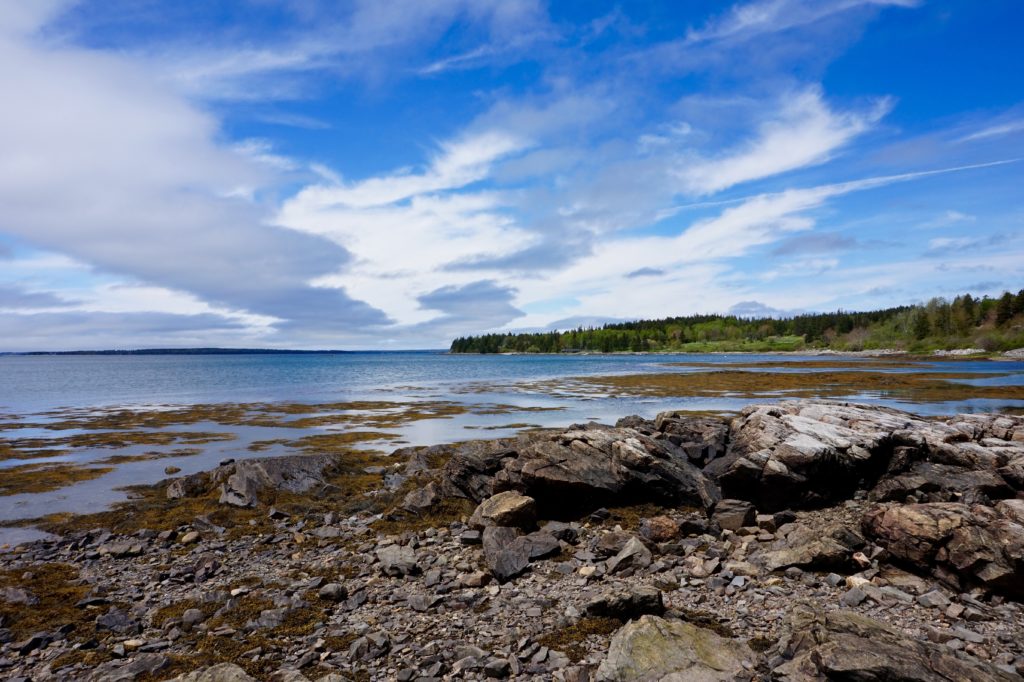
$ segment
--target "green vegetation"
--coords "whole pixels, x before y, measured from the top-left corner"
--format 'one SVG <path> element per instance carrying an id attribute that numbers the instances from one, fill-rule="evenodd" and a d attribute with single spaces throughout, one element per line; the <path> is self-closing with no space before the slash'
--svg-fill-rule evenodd
<path id="1" fill-rule="evenodd" d="M 915 352 L 964 348 L 978 348 L 993 352 L 1024 346 L 1024 289 L 1015 294 L 1007 292 L 998 298 L 976 298 L 967 293 L 952 300 L 936 298 L 923 305 L 904 306 L 869 312 L 845 312 L 806 314 L 788 318 L 744 318 L 722 315 L 698 315 L 612 324 L 597 328 L 579 328 L 569 331 L 526 334 L 492 334 L 455 339 L 450 350 L 454 353 L 640 352 L 657 351 L 701 352 L 735 352 L 796 351 L 814 349 L 853 351 L 891 348 Z"/>

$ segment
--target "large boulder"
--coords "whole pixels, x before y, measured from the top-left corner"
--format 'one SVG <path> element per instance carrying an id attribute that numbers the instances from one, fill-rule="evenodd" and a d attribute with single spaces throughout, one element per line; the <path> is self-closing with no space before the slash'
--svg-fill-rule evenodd
<path id="1" fill-rule="evenodd" d="M 239 461 L 215 471 L 214 479 L 221 482 L 220 503 L 240 507 L 252 507 L 258 503 L 260 493 L 267 490 L 295 493 L 308 493 L 315 491 L 326 493 L 334 489 L 326 480 L 338 467 L 338 458 L 331 455 L 298 455 L 269 458 L 259 458 Z"/>
<path id="2" fill-rule="evenodd" d="M 780 682 L 815 682 L 827 680 L 854 680 L 861 682 L 948 682 L 963 680 L 975 682 L 1008 682 L 1020 678 L 983 661 L 957 658 L 953 651 L 944 646 L 907 638 L 889 626 L 857 613 L 843 610 L 824 612 L 806 604 L 798 604 L 789 614 L 788 630 L 779 644 L 778 652 L 786 662 L 772 669 L 771 679 Z"/>
<path id="3" fill-rule="evenodd" d="M 1001 503 L 995 508 L 955 503 L 932 503 L 901 505 L 888 503 L 873 506 L 865 513 L 862 524 L 865 534 L 887 550 L 893 558 L 918 571 L 930 570 L 938 577 L 958 589 L 978 586 L 1019 599 L 1024 597 L 1024 525 L 1020 522 L 1017 505 Z"/>
<path id="4" fill-rule="evenodd" d="M 513 442 L 503 440 L 455 450 L 444 468 L 444 480 L 459 493 L 478 502 L 500 491 L 513 490 L 536 499 L 540 513 L 561 515 L 591 510 L 610 503 L 652 502 L 673 506 L 685 505 L 709 509 L 719 498 L 717 488 L 685 455 L 666 440 L 653 438 L 633 429 L 590 424 L 562 430 L 525 433 Z"/>
<path id="5" fill-rule="evenodd" d="M 488 498 L 479 504 L 469 521 L 470 525 L 480 528 L 490 525 L 525 528 L 533 527 L 536 522 L 536 504 L 534 499 L 520 494 L 514 491 L 505 491 Z"/>
<path id="6" fill-rule="evenodd" d="M 961 415 L 943 420 L 927 420 L 909 413 L 885 407 L 838 402 L 801 400 L 746 407 L 731 424 L 729 448 L 725 456 L 712 460 L 703 471 L 719 483 L 723 496 L 751 501 L 764 513 L 789 508 L 822 506 L 851 497 L 858 489 L 870 490 L 883 481 L 876 495 L 882 499 L 904 498 L 923 486 L 922 494 L 969 495 L 977 499 L 1011 497 L 1021 487 L 1014 477 L 1019 465 L 1024 476 L 1024 419 L 994 415 Z M 920 467 L 920 461 L 949 468 Z M 902 479 L 886 485 L 885 480 L 906 475 Z M 982 470 L 993 475 L 970 474 Z"/>
<path id="7" fill-rule="evenodd" d="M 598 682 L 622 682 L 640 680 L 651 682 L 731 682 L 753 664 L 756 657 L 747 645 L 737 640 L 724 638 L 711 631 L 683 621 L 673 621 L 645 614 L 638 620 L 628 623 L 615 634 L 610 644 L 607 658 L 601 663 L 595 678 Z"/>

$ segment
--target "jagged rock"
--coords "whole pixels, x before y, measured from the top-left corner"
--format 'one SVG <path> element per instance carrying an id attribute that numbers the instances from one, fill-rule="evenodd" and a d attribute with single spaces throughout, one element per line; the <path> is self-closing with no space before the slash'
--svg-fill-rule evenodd
<path id="1" fill-rule="evenodd" d="M 441 500 L 443 496 L 439 485 L 434 481 L 430 481 L 425 485 L 409 492 L 405 497 L 401 505 L 402 509 L 413 512 L 422 512 L 428 510 L 438 504 Z"/>
<path id="2" fill-rule="evenodd" d="M 485 561 L 492 574 L 500 582 L 504 583 L 519 575 L 526 570 L 530 561 L 530 543 L 522 537 L 517 529 L 507 527 L 491 526 L 484 529 L 482 542 Z"/>
<path id="3" fill-rule="evenodd" d="M 490 497 L 480 503 L 469 520 L 470 525 L 478 528 L 482 528 L 489 525 L 524 528 L 529 528 L 535 525 L 537 514 L 536 504 L 533 498 L 525 496 L 513 491 L 505 491 Z"/>
<path id="4" fill-rule="evenodd" d="M 963 502 L 968 504 L 984 503 L 1014 495 L 1014 490 L 996 471 L 980 470 L 975 471 L 953 466 L 928 462 L 917 462 L 908 472 L 882 480 L 871 490 L 870 499 L 882 502 L 887 501 L 905 502 L 912 494 L 918 501 L 941 502 L 946 501 Z"/>
<path id="5" fill-rule="evenodd" d="M 1017 598 L 1024 596 L 1024 527 L 1011 512 L 1016 505 L 1003 505 L 997 508 L 950 503 L 933 503 L 902 505 L 888 503 L 874 506 L 865 513 L 863 521 L 864 531 L 895 558 L 918 570 L 927 570 L 931 567 L 936 576 L 948 582 L 960 578 L 955 588 L 977 585 Z"/>
<path id="6" fill-rule="evenodd" d="M 612 639 L 607 656 L 598 669 L 595 679 L 599 682 L 622 682 L 638 680 L 653 682 L 680 682 L 684 680 L 698 682 L 732 681 L 756 659 L 747 645 L 737 640 L 724 638 L 711 631 L 686 622 L 666 620 L 655 616 L 645 615 L 621 628 Z"/>
<path id="7" fill-rule="evenodd" d="M 735 531 L 742 527 L 754 526 L 757 515 L 757 511 L 751 503 L 742 500 L 723 499 L 716 504 L 711 518 L 721 529 Z"/>
<path id="8" fill-rule="evenodd" d="M 854 552 L 865 545 L 864 538 L 858 533 L 844 526 L 836 525 L 823 528 L 799 524 L 782 527 L 790 529 L 784 538 L 776 543 L 777 547 L 762 554 L 761 559 L 767 570 L 772 571 L 793 567 L 811 570 L 844 572 L 854 566 L 851 558 Z"/>
<path id="9" fill-rule="evenodd" d="M 420 570 L 417 561 L 415 550 L 409 546 L 389 545 L 376 550 L 376 555 L 379 562 L 381 572 L 386 575 L 398 577 L 417 574 Z"/>
<path id="10" fill-rule="evenodd" d="M 608 573 L 615 573 L 624 571 L 630 569 L 645 568 L 651 564 L 652 560 L 652 555 L 649 549 L 636 537 L 632 537 L 627 542 L 620 552 L 607 561 L 607 567 Z"/>
<path id="11" fill-rule="evenodd" d="M 221 663 L 208 668 L 183 674 L 175 678 L 170 682 L 258 682 L 248 674 L 240 666 L 230 663 Z"/>
<path id="12" fill-rule="evenodd" d="M 662 615 L 665 611 L 661 590 L 651 586 L 630 586 L 623 589 L 606 592 L 587 603 L 585 610 L 588 616 L 616 618 L 624 622 L 645 615 Z"/>
<path id="13" fill-rule="evenodd" d="M 698 466 L 702 466 L 725 453 L 728 437 L 728 422 L 723 418 L 695 416 L 685 412 L 669 411 L 658 414 L 654 420 L 650 421 L 637 417 L 620 418 L 615 427 L 633 429 L 661 441 L 665 441 L 667 447 L 682 455 Z"/>
<path id="14" fill-rule="evenodd" d="M 970 680 L 974 682 L 1007 682 L 1019 678 L 983 661 L 956 658 L 951 649 L 907 638 L 891 627 L 862 615 L 849 611 L 822 612 L 806 604 L 798 604 L 789 615 L 789 633 L 783 637 L 777 650 L 786 661 L 772 670 L 772 679 L 781 682 L 809 682 L 821 680 L 857 680 L 861 682 L 947 682 L 955 680 Z"/>
<path id="15" fill-rule="evenodd" d="M 200 496 L 209 490 L 211 483 L 210 474 L 207 472 L 200 472 L 195 474 L 174 479 L 168 483 L 165 494 L 168 499 L 178 499 L 188 497 L 195 497 Z"/>
<path id="16" fill-rule="evenodd" d="M 330 455 L 303 455 L 242 460 L 216 470 L 213 477 L 215 481 L 222 481 L 220 503 L 240 507 L 251 507 L 257 505 L 259 493 L 268 489 L 296 493 L 310 493 L 319 489 L 322 493 L 332 489 L 326 479 L 338 464 L 337 457 Z"/>
<path id="17" fill-rule="evenodd" d="M 675 506 L 683 504 L 708 508 L 718 500 L 717 488 L 683 454 L 668 446 L 668 441 L 647 436 L 635 430 L 590 424 L 561 431 L 528 432 L 518 437 L 455 450 L 444 468 L 444 479 L 459 494 L 480 501 L 497 492 L 515 490 L 536 500 L 540 512 L 590 511 L 610 501 L 621 504 L 641 500 Z"/>
<path id="18" fill-rule="evenodd" d="M 521 539 L 528 544 L 528 552 L 530 561 L 534 561 L 552 556 L 559 553 L 561 549 L 558 539 L 549 533 L 540 531 L 526 535 Z"/>
<path id="19" fill-rule="evenodd" d="M 908 475 L 904 479 L 886 485 L 877 493 L 882 496 L 900 495 L 916 482 L 932 487 L 940 472 L 967 475 L 962 489 L 986 495 L 1009 495 L 1015 484 L 998 472 L 1019 462 L 1024 466 L 1024 442 L 1016 441 L 1014 434 L 1024 431 L 1024 421 L 991 415 L 960 415 L 943 421 L 926 420 L 909 413 L 883 407 L 824 401 L 787 401 L 772 405 L 755 405 L 745 408 L 731 424 L 729 449 L 725 456 L 712 461 L 704 471 L 720 484 L 723 496 L 753 501 L 760 510 L 770 512 L 789 507 L 815 507 L 851 497 L 859 489 L 872 489 L 880 479 Z M 922 461 L 961 469 L 955 472 L 918 467 Z M 993 472 L 1007 483 L 1004 488 L 992 477 L 968 473 L 974 471 Z M 956 492 L 955 485 L 944 484 L 938 489 Z"/>

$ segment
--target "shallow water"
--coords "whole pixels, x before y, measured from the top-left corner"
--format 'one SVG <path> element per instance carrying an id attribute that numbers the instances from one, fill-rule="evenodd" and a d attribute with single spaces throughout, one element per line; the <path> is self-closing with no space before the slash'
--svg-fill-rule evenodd
<path id="1" fill-rule="evenodd" d="M 576 377 L 704 372 L 729 368 L 785 374 L 828 371 L 821 366 L 832 362 L 843 371 L 899 373 L 954 373 L 971 375 L 957 381 L 966 386 L 1014 387 L 1024 384 L 1024 362 L 959 361 L 918 363 L 908 367 L 906 361 L 894 360 L 892 367 L 878 366 L 878 360 L 813 356 L 743 355 L 449 355 L 438 352 L 367 353 L 320 355 L 0 356 L 0 445 L 24 439 L 58 439 L 97 432 L 87 422 L 119 409 L 166 411 L 191 405 L 305 403 L 316 404 L 379 400 L 378 416 L 402 411 L 407 405 L 443 401 L 460 409 L 434 417 L 402 420 L 378 428 L 351 422 L 330 423 L 330 416 L 352 411 L 329 409 L 300 416 L 326 418 L 325 423 L 300 429 L 281 426 L 294 417 L 278 413 L 272 425 L 231 424 L 201 421 L 163 426 L 161 430 L 233 434 L 232 440 L 199 444 L 133 445 L 118 448 L 53 446 L 52 456 L 0 460 L 0 484 L 7 470 L 27 464 L 100 464 L 112 456 L 151 457 L 145 460 L 117 463 L 109 474 L 55 490 L 0 496 L 0 521 L 33 518 L 52 513 L 97 511 L 125 497 L 122 486 L 156 482 L 165 477 L 164 467 L 175 466 L 184 474 L 213 468 L 223 459 L 278 455 L 298 451 L 293 441 L 306 435 L 372 431 L 388 435 L 352 445 L 387 452 L 403 445 L 421 445 L 509 435 L 526 426 L 561 426 L 590 420 L 611 422 L 630 413 L 650 417 L 663 410 L 736 411 L 749 403 L 784 398 L 786 393 L 754 399 L 740 392 L 715 395 L 641 395 L 564 380 Z M 1024 400 L 964 395 L 941 403 L 889 398 L 884 392 L 852 389 L 843 398 L 893 406 L 927 415 L 1024 409 Z M 287 440 L 294 444 L 273 444 L 254 452 L 254 441 Z M 0 530 L 0 544 L 26 537 Z M 772 364 L 766 368 L 749 367 L 758 361 Z"/>

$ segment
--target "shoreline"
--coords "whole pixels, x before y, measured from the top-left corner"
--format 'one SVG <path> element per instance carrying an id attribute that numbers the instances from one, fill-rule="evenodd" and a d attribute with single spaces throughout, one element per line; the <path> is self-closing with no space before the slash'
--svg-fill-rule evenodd
<path id="1" fill-rule="evenodd" d="M 419 678 L 612 680 L 632 669 L 660 676 L 676 670 L 710 671 L 705 645 L 727 653 L 735 679 L 760 680 L 818 664 L 821 646 L 851 665 L 870 653 L 892 665 L 918 665 L 926 679 L 941 679 L 935 660 L 964 679 L 1013 680 L 1024 671 L 1024 564 L 1012 554 L 992 555 L 991 548 L 1024 543 L 1024 418 L 989 414 L 926 419 L 892 409 L 831 401 L 792 401 L 746 408 L 734 420 L 666 412 L 651 420 L 628 416 L 613 426 L 588 425 L 531 431 L 512 438 L 408 449 L 359 460 L 313 455 L 244 460 L 135 491 L 140 498 L 106 514 L 49 520 L 59 538 L 37 541 L 0 556 L 0 645 L 0 673 L 37 679 L 176 679 L 215 663 L 241 680 L 415 679 Z M 955 551 L 988 553 L 986 561 L 945 561 L 942 553 L 914 554 L 921 546 L 945 547 L 950 538 L 925 535 L 918 517 L 971 529 Z M 654 660 L 637 643 L 653 637 L 683 658 L 669 662 Z M 792 638 L 814 622 L 817 644 Z M 749 463 L 766 458 L 754 479 Z"/>

